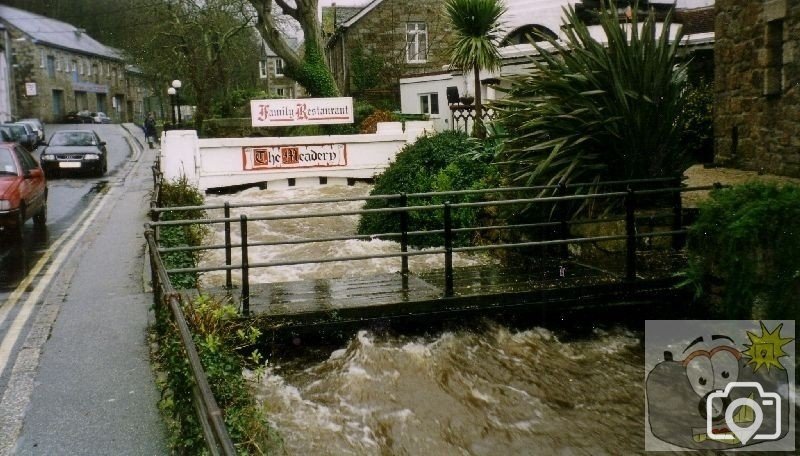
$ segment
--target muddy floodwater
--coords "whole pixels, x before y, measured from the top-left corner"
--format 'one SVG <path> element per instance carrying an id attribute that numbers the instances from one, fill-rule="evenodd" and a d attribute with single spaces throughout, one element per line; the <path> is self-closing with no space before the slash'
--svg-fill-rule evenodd
<path id="1" fill-rule="evenodd" d="M 269 413 L 269 419 L 282 436 L 288 455 L 610 455 L 642 453 L 644 441 L 643 347 L 641 333 L 621 328 L 599 329 L 579 335 L 528 325 L 514 328 L 484 321 L 428 335 L 386 335 L 363 330 L 339 348 L 318 349 L 313 356 L 269 359 L 264 376 L 249 375 Z M 399 258 L 343 263 L 278 267 L 252 271 L 251 282 L 279 282 L 399 271 Z M 250 240 L 298 239 L 356 232 L 357 216 L 251 223 Z M 395 242 L 374 239 L 299 246 L 285 246 L 251 250 L 250 262 L 399 251 Z M 371 188 L 365 185 L 281 190 L 247 190 L 238 194 L 207 197 L 207 203 L 236 202 L 364 196 Z M 361 202 L 248 210 L 248 216 L 315 211 L 359 209 Z M 438 255 L 411 258 L 411 270 L 442 268 L 442 257 Z M 459 256 L 455 266 L 492 262 L 490 258 L 479 256 Z M 206 274 L 203 279 L 204 286 L 223 285 L 224 274 Z M 222 251 L 205 257 L 207 264 L 225 262 Z M 222 243 L 223 233 L 219 229 L 211 242 Z"/>

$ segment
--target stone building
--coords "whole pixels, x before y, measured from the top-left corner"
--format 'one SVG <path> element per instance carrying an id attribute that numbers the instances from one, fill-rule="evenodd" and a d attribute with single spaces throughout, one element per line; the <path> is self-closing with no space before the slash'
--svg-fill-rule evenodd
<path id="1" fill-rule="evenodd" d="M 715 162 L 744 169 L 800 177 L 800 2 L 796 0 L 716 0 L 715 91 L 714 125 L 715 147 Z"/>
<path id="2" fill-rule="evenodd" d="M 86 34 L 83 30 L 66 23 L 15 8 L 0 5 L 0 23 L 5 29 L 3 33 L 3 53 L 0 57 L 8 63 L 7 80 L 10 110 L 10 116 L 17 118 L 36 117 L 48 122 L 59 122 L 67 112 L 84 110 L 105 112 L 115 121 L 128 122 L 142 119 L 144 114 L 144 100 L 149 92 L 140 81 L 134 68 L 126 65 L 119 50 L 106 46 Z"/>
<path id="3" fill-rule="evenodd" d="M 376 93 L 378 98 L 392 98 L 397 100 L 399 96 L 399 77 L 405 75 L 422 74 L 440 70 L 449 63 L 449 52 L 454 41 L 450 24 L 443 11 L 444 0 L 374 0 L 344 22 L 336 24 L 327 43 L 327 57 L 337 83 L 344 94 L 368 96 Z"/>
<path id="4" fill-rule="evenodd" d="M 259 78 L 265 90 L 271 97 L 278 98 L 297 98 L 305 95 L 304 89 L 295 81 L 287 77 L 284 73 L 284 60 L 275 54 L 262 39 L 261 52 L 261 56 L 259 60 Z M 289 45 L 296 50 L 300 47 L 296 40 L 290 40 Z"/>

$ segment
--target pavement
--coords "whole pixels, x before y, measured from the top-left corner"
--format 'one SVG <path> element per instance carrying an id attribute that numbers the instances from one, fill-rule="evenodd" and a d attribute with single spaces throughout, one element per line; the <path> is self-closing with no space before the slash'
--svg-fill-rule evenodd
<path id="1" fill-rule="evenodd" d="M 0 454 L 37 455 L 167 455 L 166 432 L 157 407 L 159 396 L 150 362 L 147 330 L 153 299 L 143 286 L 144 244 L 143 225 L 146 221 L 152 182 L 151 166 L 157 150 L 147 149 L 142 129 L 127 123 L 126 127 L 132 138 L 131 163 L 115 179 L 110 178 L 105 197 L 96 199 L 85 215 L 90 224 L 58 271 L 52 287 L 44 298 L 9 384 L 9 389 L 19 403 L 16 412 L 4 418 L 5 440 L 11 444 L 4 446 L 0 437 Z"/>

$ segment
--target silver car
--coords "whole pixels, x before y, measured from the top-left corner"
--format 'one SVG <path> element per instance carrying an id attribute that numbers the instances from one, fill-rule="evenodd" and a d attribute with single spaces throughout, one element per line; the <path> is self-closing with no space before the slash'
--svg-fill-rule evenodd
<path id="1" fill-rule="evenodd" d="M 32 118 L 21 119 L 16 123 L 22 123 L 30 125 L 32 129 L 36 132 L 39 144 L 43 144 L 45 141 L 45 132 L 44 123 L 40 119 Z"/>

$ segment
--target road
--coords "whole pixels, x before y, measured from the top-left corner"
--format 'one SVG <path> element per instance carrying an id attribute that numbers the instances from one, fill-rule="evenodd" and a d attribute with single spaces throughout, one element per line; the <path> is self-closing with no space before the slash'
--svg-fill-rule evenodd
<path id="1" fill-rule="evenodd" d="M 26 223 L 22 242 L 3 239 L 0 243 L 0 302 L 4 303 L 0 308 L 0 346 L 8 346 L 11 342 L 8 338 L 10 326 L 16 309 L 11 308 L 10 303 L 15 292 L 26 279 L 35 279 L 29 277 L 36 264 L 44 258 L 48 261 L 63 243 L 64 235 L 70 231 L 96 197 L 104 193 L 110 184 L 118 182 L 122 177 L 126 164 L 130 162 L 134 150 L 131 146 L 131 139 L 126 130 L 120 125 L 106 124 L 108 125 L 47 125 L 48 138 L 56 131 L 68 129 L 95 129 L 103 140 L 107 141 L 107 148 L 109 155 L 109 170 L 105 177 L 98 178 L 75 175 L 57 179 L 48 179 L 48 222 L 45 230 L 34 229 L 32 221 Z M 10 361 L 15 357 L 13 353 L 0 352 L 0 394 L 7 383 Z M 42 147 L 33 153 L 37 160 Z"/>
<path id="2" fill-rule="evenodd" d="M 152 184 L 148 178 L 154 153 L 139 146 L 143 141 L 141 130 L 132 125 L 47 125 L 48 134 L 65 128 L 95 129 L 108 144 L 109 170 L 105 177 L 70 176 L 49 180 L 48 217 L 47 230 L 34 230 L 31 221 L 26 224 L 22 243 L 0 245 L 0 454 L 163 454 L 163 430 L 155 406 L 157 398 L 147 358 L 145 332 L 150 296 L 144 293 L 142 279 L 143 238 L 141 234 L 148 191 Z"/>

